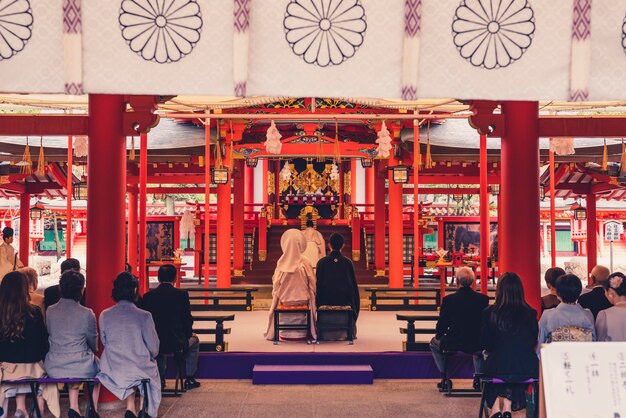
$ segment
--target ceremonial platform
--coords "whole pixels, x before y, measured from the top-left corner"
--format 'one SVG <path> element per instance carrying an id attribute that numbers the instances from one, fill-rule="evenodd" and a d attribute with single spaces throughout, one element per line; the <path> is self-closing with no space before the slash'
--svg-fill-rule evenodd
<path id="1" fill-rule="evenodd" d="M 433 379 L 441 377 L 429 351 L 415 352 L 402 352 L 404 336 L 398 330 L 406 324 L 396 319 L 396 313 L 409 313 L 404 311 L 392 312 L 384 312 L 362 311 L 357 322 L 357 338 L 352 346 L 343 341 L 306 344 L 306 342 L 281 342 L 277 345 L 264 339 L 263 334 L 268 326 L 268 310 L 257 310 L 250 312 L 221 312 L 221 314 L 234 314 L 236 319 L 228 324 L 232 331 L 227 337 L 228 347 L 226 352 L 201 353 L 199 364 L 198 377 L 212 379 L 252 379 L 254 365 L 371 365 L 374 379 Z M 453 378 L 471 378 L 473 371 L 471 357 L 463 355 L 452 357 L 450 364 Z M 435 333 L 416 335 L 416 342 L 423 343 L 427 351 L 427 344 Z M 434 330 L 435 321 L 420 321 L 419 327 L 425 327 Z M 193 328 L 202 329 L 210 325 L 198 320 Z M 411 314 L 427 316 L 433 312 L 413 312 Z M 210 336 L 200 335 L 201 341 L 209 341 Z"/>

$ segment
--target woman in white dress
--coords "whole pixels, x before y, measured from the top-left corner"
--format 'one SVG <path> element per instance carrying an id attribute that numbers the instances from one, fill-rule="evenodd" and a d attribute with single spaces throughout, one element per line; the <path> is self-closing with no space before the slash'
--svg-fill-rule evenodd
<path id="1" fill-rule="evenodd" d="M 316 339 L 315 323 L 316 319 L 316 307 L 315 298 L 316 280 L 310 262 L 303 254 L 307 245 L 306 239 L 301 231 L 297 229 L 289 229 L 281 236 L 281 246 L 283 254 L 278 261 L 272 280 L 273 285 L 272 296 L 272 302 L 269 314 L 269 322 L 266 333 L 264 335 L 266 339 L 273 340 L 274 336 L 273 322 L 274 318 L 274 310 L 278 307 L 293 307 L 308 306 L 311 317 L 311 325 L 310 334 L 312 339 Z M 281 331 L 280 339 L 291 340 L 302 340 L 306 338 L 305 331 Z M 306 320 L 305 315 L 281 315 L 281 323 L 303 324 Z"/>
<path id="2" fill-rule="evenodd" d="M 313 221 L 309 219 L 306 223 L 306 228 L 303 232 L 306 239 L 307 243 L 306 249 L 303 255 L 308 258 L 312 266 L 315 270 L 318 260 L 326 256 L 326 252 L 324 239 L 321 233 L 315 229 Z"/>
<path id="3" fill-rule="evenodd" d="M 596 319 L 597 341 L 617 341 L 626 342 L 626 275 L 618 272 L 610 275 L 608 279 L 604 284 L 607 299 L 612 303 L 613 307 L 600 311 Z"/>

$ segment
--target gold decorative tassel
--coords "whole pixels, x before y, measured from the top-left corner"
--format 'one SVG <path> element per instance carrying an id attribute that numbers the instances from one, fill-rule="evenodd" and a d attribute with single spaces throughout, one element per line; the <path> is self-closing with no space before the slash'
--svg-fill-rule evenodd
<path id="1" fill-rule="evenodd" d="M 21 173 L 24 174 L 30 173 L 32 170 L 32 161 L 30 153 L 29 142 L 28 136 L 26 139 L 26 144 L 22 160 L 20 163 L 21 167 Z"/>
<path id="2" fill-rule="evenodd" d="M 318 155 L 317 160 L 318 162 L 322 162 L 324 161 L 323 150 L 323 145 L 321 133 L 321 126 L 318 120 L 317 138 L 318 148 Z"/>
<path id="3" fill-rule="evenodd" d="M 43 139 L 41 136 L 40 143 L 40 147 L 38 159 L 38 163 L 37 168 L 35 173 L 38 175 L 43 176 L 45 173 L 45 165 L 44 158 L 45 160 L 43 145 Z"/>
<path id="4" fill-rule="evenodd" d="M 425 167 L 428 169 L 434 167 L 434 164 L 431 153 L 430 134 L 430 122 L 429 120 L 427 127 L 427 145 L 426 158 Z"/>
<path id="5" fill-rule="evenodd" d="M 339 144 L 338 125 L 338 122 L 339 121 L 335 120 L 335 157 L 338 163 L 341 163 L 340 149 Z"/>
<path id="6" fill-rule="evenodd" d="M 622 138 L 622 158 L 620 162 L 620 165 L 619 176 L 622 177 L 626 174 L 626 144 L 624 144 L 624 138 Z"/>
<path id="7" fill-rule="evenodd" d="M 606 143 L 606 139 L 604 140 L 603 155 L 602 163 L 601 167 L 602 171 L 608 171 L 608 152 Z"/>
<path id="8" fill-rule="evenodd" d="M 136 157 L 135 150 L 135 143 L 134 136 L 131 136 L 131 148 L 129 156 L 129 160 L 134 161 Z"/>
<path id="9" fill-rule="evenodd" d="M 419 142 L 419 121 L 415 119 L 414 124 L 418 127 L 415 131 L 418 137 L 414 137 L 414 141 L 417 141 L 417 147 L 416 145 L 417 150 L 415 155 L 414 158 L 414 168 L 417 172 L 423 169 L 423 164 L 421 150 L 421 146 Z"/>

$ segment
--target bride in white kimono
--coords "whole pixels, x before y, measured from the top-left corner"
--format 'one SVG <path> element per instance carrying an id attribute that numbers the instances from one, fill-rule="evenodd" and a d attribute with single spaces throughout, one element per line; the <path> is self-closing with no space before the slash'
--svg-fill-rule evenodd
<path id="1" fill-rule="evenodd" d="M 296 229 L 289 229 L 282 234 L 281 241 L 281 247 L 283 254 L 278 261 L 272 280 L 273 285 L 272 296 L 272 302 L 269 314 L 269 322 L 266 333 L 264 335 L 266 339 L 273 340 L 274 336 L 273 322 L 275 309 L 280 306 L 288 307 L 309 306 L 311 317 L 311 327 L 310 332 L 312 339 L 316 340 L 316 332 L 315 328 L 316 316 L 315 291 L 316 287 L 316 279 L 309 261 L 303 254 L 307 245 L 306 239 L 301 231 Z M 281 331 L 281 340 L 305 340 L 306 336 L 304 331 Z M 281 315 L 281 323 L 305 323 L 306 319 L 304 315 L 291 314 L 293 315 Z"/>
<path id="2" fill-rule="evenodd" d="M 307 245 L 304 254 L 310 261 L 313 268 L 315 269 L 318 261 L 326 255 L 325 242 L 323 237 L 321 233 L 315 229 L 313 221 L 309 219 L 306 223 L 306 228 L 303 233 L 307 241 Z"/>

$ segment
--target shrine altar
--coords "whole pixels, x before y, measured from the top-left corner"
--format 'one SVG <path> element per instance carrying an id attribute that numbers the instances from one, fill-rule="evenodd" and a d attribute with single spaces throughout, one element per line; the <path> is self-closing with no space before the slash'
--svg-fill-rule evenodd
<path id="1" fill-rule="evenodd" d="M 337 210 L 339 203 L 339 197 L 336 195 L 314 195 L 310 194 L 296 195 L 291 194 L 282 196 L 283 200 L 281 206 L 282 211 L 286 219 L 308 218 L 315 219 L 331 219 L 337 214 Z"/>

